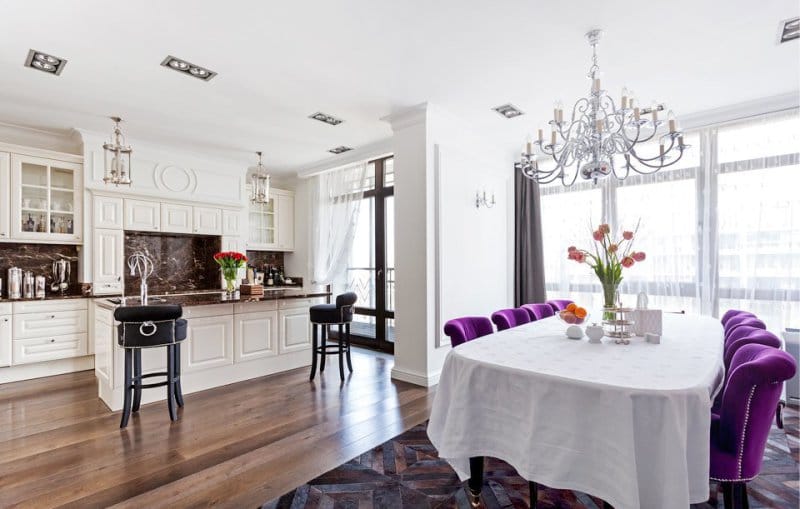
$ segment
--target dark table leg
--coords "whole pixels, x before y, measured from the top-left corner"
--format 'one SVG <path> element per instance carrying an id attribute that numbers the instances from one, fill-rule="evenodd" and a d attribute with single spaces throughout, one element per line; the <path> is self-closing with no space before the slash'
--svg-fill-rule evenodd
<path id="1" fill-rule="evenodd" d="M 473 507 L 479 507 L 480 503 L 480 498 L 483 481 L 484 457 L 471 457 L 469 461 L 470 465 L 470 478 L 468 481 L 468 493 L 467 493 L 470 504 Z"/>
<path id="2" fill-rule="evenodd" d="M 538 484 L 533 481 L 529 481 L 530 501 L 530 508 L 533 509 L 537 508 L 538 496 Z"/>

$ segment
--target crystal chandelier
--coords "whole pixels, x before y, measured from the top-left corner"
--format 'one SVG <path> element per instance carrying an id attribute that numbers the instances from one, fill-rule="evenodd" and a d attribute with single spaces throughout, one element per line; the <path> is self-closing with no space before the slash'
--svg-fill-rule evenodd
<path id="1" fill-rule="evenodd" d="M 648 108 L 641 108 L 633 93 L 624 88 L 619 106 L 601 87 L 596 47 L 602 34 L 602 30 L 592 30 L 585 35 L 592 48 L 592 64 L 587 75 L 592 84 L 589 96 L 579 99 L 574 105 L 568 120 L 564 121 L 564 110 L 560 101 L 555 104 L 553 119 L 548 122 L 551 127 L 550 140 L 544 140 L 542 128 L 538 130 L 538 139 L 527 144 L 520 161 L 515 163 L 515 168 L 534 181 L 541 183 L 549 183 L 559 179 L 564 186 L 571 186 L 578 177 L 594 181 L 612 174 L 618 179 L 625 179 L 631 171 L 641 174 L 650 174 L 679 161 L 688 145 L 684 144 L 683 134 L 677 130 L 673 111 L 668 111 L 666 124 L 658 115 L 665 109 L 663 104 L 654 103 Z M 651 140 L 659 143 L 658 153 L 644 154 L 643 145 Z M 546 169 L 540 168 L 538 163 L 550 157 L 556 166 Z"/>
<path id="2" fill-rule="evenodd" d="M 107 184 L 111 183 L 117 185 L 131 185 L 130 173 L 131 169 L 131 158 L 132 148 L 126 144 L 125 138 L 120 127 L 121 118 L 117 117 L 110 117 L 115 124 L 111 138 L 111 141 L 103 144 L 104 152 L 104 172 L 103 181 Z"/>
<path id="3" fill-rule="evenodd" d="M 269 202 L 270 182 L 270 176 L 266 171 L 262 163 L 262 151 L 255 152 L 258 156 L 258 164 L 254 169 L 253 173 L 251 176 L 251 194 L 250 199 L 252 203 L 265 204 Z"/>

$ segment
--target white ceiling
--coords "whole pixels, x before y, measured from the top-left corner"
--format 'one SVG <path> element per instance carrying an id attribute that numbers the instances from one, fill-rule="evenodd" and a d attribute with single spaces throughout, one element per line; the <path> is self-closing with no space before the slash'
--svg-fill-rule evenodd
<path id="1" fill-rule="evenodd" d="M 591 27 L 602 27 L 606 33 L 600 47 L 600 64 L 605 73 L 604 88 L 617 91 L 627 84 L 643 100 L 665 101 L 678 115 L 796 91 L 800 80 L 800 40 L 777 46 L 778 21 L 799 14 L 797 0 L 774 0 L 767 2 L 674 0 L 670 2 L 610 1 L 535 2 L 527 0 L 412 0 L 292 1 L 140 0 L 127 2 L 18 0 L 4 2 L 0 22 L 0 121 L 61 131 L 74 127 L 104 132 L 110 130 L 109 114 L 126 118 L 125 129 L 132 138 L 189 146 L 222 157 L 253 163 L 255 149 L 265 150 L 267 167 L 284 174 L 331 156 L 325 150 L 339 145 L 362 146 L 390 136 L 390 128 L 380 117 L 425 101 L 435 103 L 513 149 L 550 116 L 554 99 L 561 98 L 568 104 L 587 92 L 590 51 L 582 36 Z M 22 66 L 31 47 L 69 60 L 64 72 L 57 78 Z M 220 73 L 208 84 L 158 65 L 168 53 Z M 501 118 L 489 108 L 510 101 L 528 114 L 511 120 Z M 318 110 L 346 119 L 336 128 L 306 118 Z"/>

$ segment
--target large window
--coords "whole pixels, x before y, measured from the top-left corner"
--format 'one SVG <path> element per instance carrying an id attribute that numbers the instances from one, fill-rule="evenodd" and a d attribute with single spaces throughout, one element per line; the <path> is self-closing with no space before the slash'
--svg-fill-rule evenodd
<path id="1" fill-rule="evenodd" d="M 634 175 L 621 182 L 609 177 L 595 186 L 586 182 L 566 189 L 558 183 L 542 187 L 543 238 L 548 297 L 569 296 L 596 307 L 602 304 L 599 283 L 588 268 L 565 259 L 568 245 L 590 247 L 589 223 L 609 222 L 618 229 L 631 229 L 640 224 L 635 246 L 648 254 L 647 260 L 626 271 L 620 291 L 624 302 L 633 304 L 638 293 L 646 291 L 654 308 L 717 315 L 729 308 L 748 309 L 758 314 L 774 330 L 800 325 L 800 120 L 795 111 L 741 122 L 707 128 L 688 133 L 686 139 L 692 147 L 679 164 L 649 176 Z"/>

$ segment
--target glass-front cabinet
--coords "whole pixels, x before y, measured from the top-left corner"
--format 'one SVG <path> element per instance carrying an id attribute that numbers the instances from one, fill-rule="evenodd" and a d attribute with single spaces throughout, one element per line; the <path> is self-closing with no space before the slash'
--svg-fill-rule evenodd
<path id="1" fill-rule="evenodd" d="M 250 202 L 248 212 L 248 239 L 247 248 L 251 250 L 260 250 L 283 251 L 289 252 L 294 250 L 294 209 L 295 197 L 294 192 L 280 189 L 273 188 L 270 192 L 270 200 L 264 204 Z"/>
<path id="2" fill-rule="evenodd" d="M 81 206 L 80 193 L 82 165 L 78 164 L 37 157 L 13 154 L 12 159 L 12 195 L 11 224 L 14 238 L 34 240 L 73 243 L 81 243 Z"/>
<path id="3" fill-rule="evenodd" d="M 276 225 L 275 200 L 271 199 L 266 203 L 260 204 L 254 203 L 250 203 L 249 210 L 249 238 L 248 247 L 252 249 L 271 249 L 275 247 L 277 242 Z"/>

